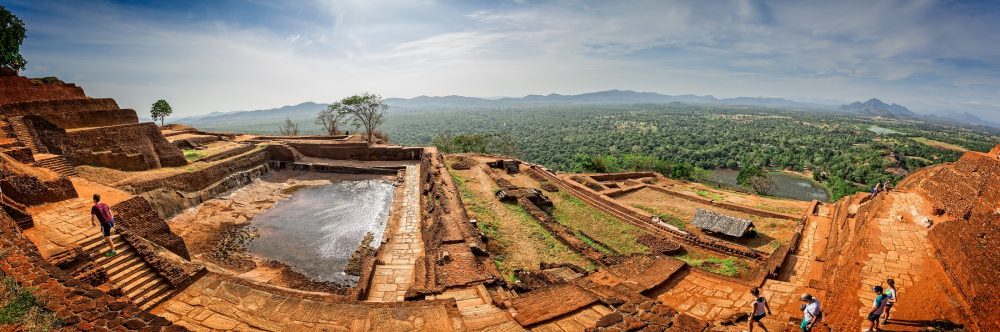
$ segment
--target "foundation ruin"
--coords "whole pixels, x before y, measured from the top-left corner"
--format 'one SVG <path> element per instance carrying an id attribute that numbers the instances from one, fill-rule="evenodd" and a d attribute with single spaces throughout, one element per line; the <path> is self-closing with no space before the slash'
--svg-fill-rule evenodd
<path id="1" fill-rule="evenodd" d="M 0 78 L 0 204 L 0 247 L 5 255 L 0 270 L 21 285 L 35 288 L 40 299 L 70 330 L 249 330 L 602 331 L 740 331 L 745 326 L 751 288 L 760 288 L 775 313 L 766 323 L 775 330 L 794 329 L 800 313 L 798 295 L 806 291 L 819 297 L 828 313 L 822 325 L 839 331 L 860 327 L 867 288 L 892 276 L 904 294 L 894 316 L 924 326 L 946 321 L 977 332 L 1000 328 L 988 314 L 1000 297 L 990 278 L 997 273 L 992 234 L 1000 212 L 1000 146 L 989 153 L 969 152 L 956 163 L 929 167 L 909 175 L 895 190 L 872 197 L 856 195 L 831 204 L 753 196 L 670 179 L 655 173 L 562 174 L 525 161 L 478 155 L 445 156 L 433 148 L 369 144 L 354 136 L 258 136 L 205 132 L 194 128 L 140 123 L 134 110 L 121 109 L 113 99 L 89 97 L 76 85 L 6 75 Z M 261 232 L 252 221 L 308 188 L 373 180 L 391 187 L 388 214 L 363 240 L 358 235 L 337 249 L 349 259 L 350 284 L 312 278 L 293 260 L 269 259 L 246 249 Z M 112 240 L 119 254 L 110 257 L 98 229 L 88 220 L 92 194 L 100 194 L 112 208 L 117 224 Z M 723 236 L 695 228 L 697 213 L 724 215 L 747 224 L 731 234 L 744 235 L 751 222 L 756 236 Z"/>

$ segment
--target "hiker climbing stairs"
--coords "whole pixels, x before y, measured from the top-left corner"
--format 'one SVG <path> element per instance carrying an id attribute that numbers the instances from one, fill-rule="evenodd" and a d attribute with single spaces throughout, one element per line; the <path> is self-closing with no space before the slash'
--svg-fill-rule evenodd
<path id="1" fill-rule="evenodd" d="M 91 259 L 94 266 L 101 268 L 107 275 L 108 283 L 121 290 L 124 296 L 143 309 L 149 309 L 166 299 L 173 289 L 169 283 L 147 264 L 131 246 L 121 238 L 120 234 L 114 234 L 111 238 L 115 245 L 117 254 L 113 256 L 107 256 L 108 248 L 102 234 L 97 234 L 82 241 L 79 246 Z M 75 278 L 82 279 L 88 271 L 87 264 L 83 264 L 72 272 Z"/>
<path id="2" fill-rule="evenodd" d="M 37 161 L 34 164 L 35 166 L 47 168 L 57 173 L 61 176 L 66 177 L 74 176 L 78 175 L 77 171 L 64 156 L 48 154 L 39 154 L 35 156 Z"/>

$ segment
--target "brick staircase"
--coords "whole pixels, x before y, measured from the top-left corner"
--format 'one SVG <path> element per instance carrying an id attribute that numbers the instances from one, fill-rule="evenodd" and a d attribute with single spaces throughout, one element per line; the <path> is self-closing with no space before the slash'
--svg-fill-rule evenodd
<path id="1" fill-rule="evenodd" d="M 36 143 L 33 135 L 31 135 L 30 130 L 20 120 L 20 118 L 15 119 L 7 118 L 0 123 L 0 127 L 6 132 L 11 134 L 13 138 L 20 142 L 19 146 L 30 148 L 33 154 L 45 153 L 48 151 L 39 147 Z"/>
<path id="2" fill-rule="evenodd" d="M 79 246 L 93 264 L 89 265 L 102 269 L 107 275 L 109 284 L 116 288 L 121 289 L 125 297 L 141 308 L 147 310 L 167 299 L 173 290 L 172 286 L 141 258 L 135 250 L 116 233 L 111 238 L 117 250 L 117 255 L 106 258 L 107 246 L 101 233 L 80 241 Z M 75 268 L 72 273 L 75 278 L 83 280 L 92 271 L 92 267 L 88 268 L 88 264 L 84 264 Z"/>
<path id="3" fill-rule="evenodd" d="M 45 154 L 43 155 L 36 155 L 37 161 L 33 164 L 38 167 L 43 167 L 51 170 L 57 173 L 61 176 L 66 177 L 74 176 L 78 175 L 77 171 L 69 162 L 66 158 L 60 155 L 55 155 Z"/>

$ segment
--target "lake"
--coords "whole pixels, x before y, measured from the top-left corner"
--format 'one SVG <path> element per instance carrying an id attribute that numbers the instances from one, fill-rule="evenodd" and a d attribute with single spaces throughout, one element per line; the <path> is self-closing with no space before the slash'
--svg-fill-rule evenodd
<path id="1" fill-rule="evenodd" d="M 818 183 L 808 178 L 783 172 L 768 172 L 769 177 L 775 182 L 775 190 L 770 194 L 773 196 L 808 201 L 815 199 L 824 202 L 829 199 L 827 191 Z M 721 184 L 726 187 L 733 187 L 744 188 L 738 185 L 736 179 L 738 174 L 738 170 L 725 169 L 713 170 L 709 181 Z"/>

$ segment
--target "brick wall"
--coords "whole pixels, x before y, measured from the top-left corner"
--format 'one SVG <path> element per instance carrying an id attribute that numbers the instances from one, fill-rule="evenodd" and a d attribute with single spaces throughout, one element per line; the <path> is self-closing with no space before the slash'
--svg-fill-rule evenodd
<path id="1" fill-rule="evenodd" d="M 183 239 L 178 236 L 171 231 L 165 220 L 160 217 L 147 200 L 141 197 L 135 197 L 119 203 L 112 207 L 114 214 L 116 223 L 120 224 L 126 228 L 132 233 L 150 241 L 186 259 L 190 260 L 190 256 Z"/>
<path id="2" fill-rule="evenodd" d="M 60 149 L 71 162 L 130 171 L 148 170 L 163 167 L 174 167 L 188 164 L 180 150 L 169 143 L 161 134 L 157 126 L 152 123 L 138 123 L 140 124 L 123 125 L 71 131 L 66 132 L 65 139 Z"/>
<path id="3" fill-rule="evenodd" d="M 266 164 L 269 158 L 269 153 L 265 150 L 259 150 L 242 155 L 230 160 L 213 165 L 197 171 L 181 173 L 166 177 L 138 183 L 127 186 L 128 191 L 138 194 L 157 189 L 163 188 L 187 192 L 196 192 L 205 189 L 235 173 L 246 171 Z"/>
<path id="4" fill-rule="evenodd" d="M 412 147 L 390 146 L 376 146 L 370 147 L 363 143 L 288 143 L 288 145 L 294 148 L 306 156 L 312 157 L 342 160 L 378 161 L 389 160 L 419 160 L 424 148 Z"/>
<path id="5" fill-rule="evenodd" d="M 40 116 L 64 129 L 68 129 L 109 126 L 138 123 L 138 118 L 136 112 L 130 109 L 120 109 L 115 101 L 109 98 L 89 99 L 55 100 L 44 100 L 14 103 L 0 106 L 0 115 L 7 117 L 14 117 L 30 115 Z"/>
<path id="6" fill-rule="evenodd" d="M 142 329 L 155 330 L 186 331 L 183 327 L 173 326 L 171 322 L 163 318 L 144 311 L 125 301 L 114 298 L 71 277 L 66 273 L 51 265 L 42 258 L 34 244 L 21 235 L 13 221 L 5 213 L 0 213 L 0 250 L 3 254 L 3 260 L 0 260 L 0 270 L 3 274 L 12 278 L 23 287 L 32 287 L 37 298 L 65 324 L 67 330 L 138 330 Z"/>
<path id="7" fill-rule="evenodd" d="M 0 105 L 18 102 L 40 100 L 74 99 L 87 98 L 83 89 L 73 84 L 55 83 L 48 84 L 38 81 L 18 76 L 0 76 Z"/>

